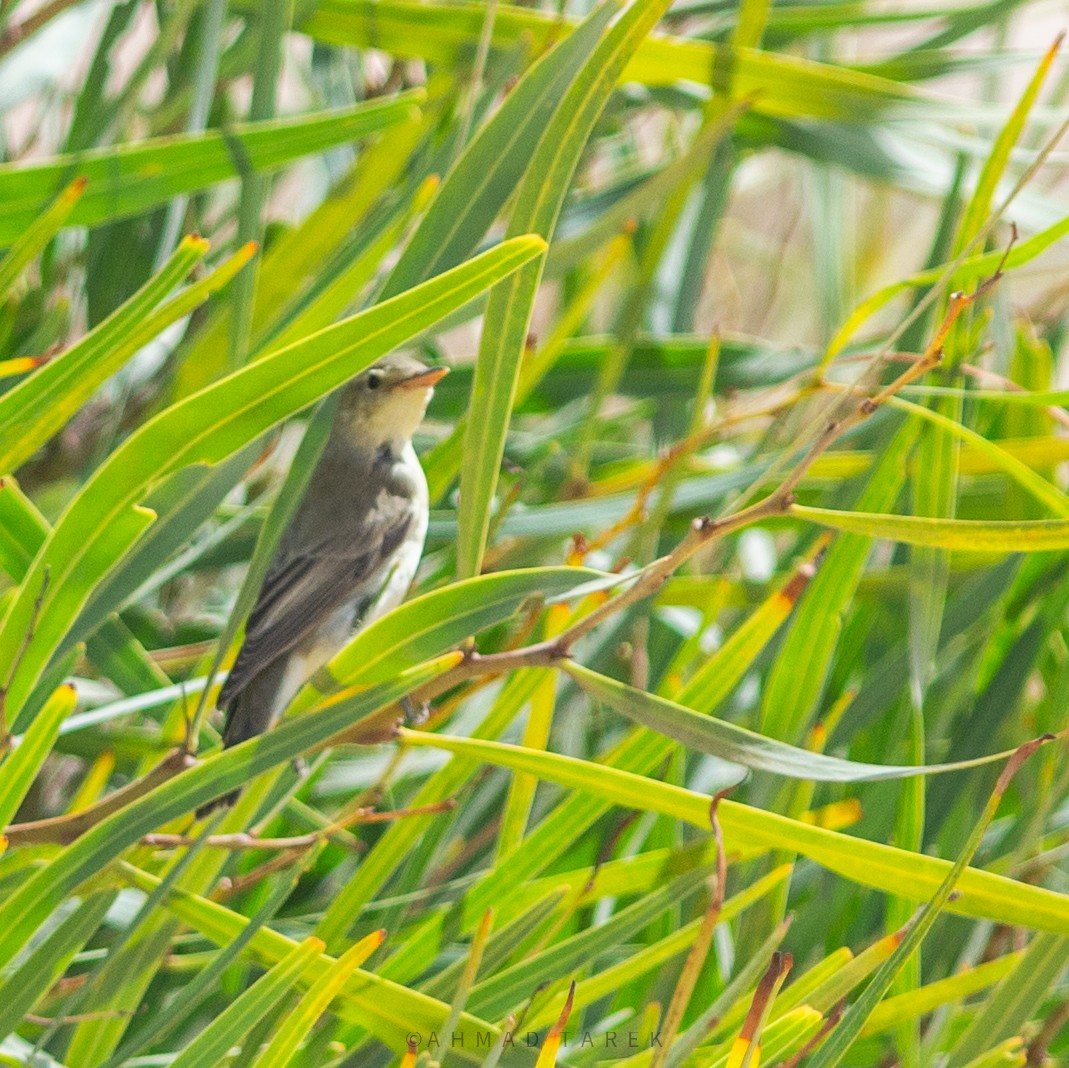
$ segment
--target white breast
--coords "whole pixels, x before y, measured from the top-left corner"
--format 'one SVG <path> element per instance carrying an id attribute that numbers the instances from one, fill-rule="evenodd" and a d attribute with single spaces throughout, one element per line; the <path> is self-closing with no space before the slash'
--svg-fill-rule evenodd
<path id="1" fill-rule="evenodd" d="M 403 543 L 383 570 L 382 592 L 363 620 L 364 625 L 385 614 L 402 602 L 416 573 L 422 555 L 427 531 L 429 501 L 426 477 L 410 442 L 403 449 L 399 460 L 394 469 L 395 476 L 409 483 L 412 491 L 413 521 Z"/>
<path id="2" fill-rule="evenodd" d="M 394 554 L 367 583 L 367 587 L 381 591 L 362 619 L 360 629 L 390 611 L 404 600 L 416 572 L 422 555 L 428 523 L 428 490 L 425 475 L 412 446 L 408 443 L 402 451 L 392 473 L 401 481 L 408 483 L 411 492 L 413 520 L 405 539 Z M 280 684 L 273 710 L 275 717 L 282 711 L 300 688 L 321 667 L 341 650 L 353 635 L 352 624 L 353 607 L 350 603 L 340 607 L 316 632 L 314 639 L 291 652 L 284 678 Z"/>

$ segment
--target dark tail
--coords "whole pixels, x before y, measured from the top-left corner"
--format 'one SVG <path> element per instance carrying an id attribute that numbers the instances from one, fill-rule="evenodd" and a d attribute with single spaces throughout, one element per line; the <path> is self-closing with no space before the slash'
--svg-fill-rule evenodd
<path id="1" fill-rule="evenodd" d="M 229 748 L 263 731 L 250 728 L 255 726 L 250 716 L 242 709 L 241 694 L 224 709 L 225 721 L 223 736 L 223 748 Z M 240 790 L 234 790 L 199 807 L 196 811 L 196 819 L 204 819 L 217 810 L 232 807 L 240 795 Z"/>
<path id="2" fill-rule="evenodd" d="M 278 689 L 287 666 L 284 656 L 248 682 L 225 706 L 225 722 L 223 734 L 223 748 L 229 748 L 263 733 L 271 727 L 271 709 L 277 697 Z M 240 788 L 208 803 L 197 810 L 197 818 L 203 818 L 217 809 L 232 806 L 240 795 Z"/>
<path id="3" fill-rule="evenodd" d="M 240 790 L 235 790 L 219 798 L 214 799 L 199 807 L 196 811 L 196 817 L 199 821 L 205 819 L 219 809 L 228 809 L 233 806 L 240 795 Z"/>
<path id="4" fill-rule="evenodd" d="M 240 790 L 234 790 L 199 807 L 196 811 L 196 819 L 203 820 L 218 810 L 232 807 L 240 795 Z M 238 701 L 234 701 L 225 711 L 226 718 L 223 739 L 224 749 L 236 744 L 243 739 L 231 737 L 231 728 Z"/>

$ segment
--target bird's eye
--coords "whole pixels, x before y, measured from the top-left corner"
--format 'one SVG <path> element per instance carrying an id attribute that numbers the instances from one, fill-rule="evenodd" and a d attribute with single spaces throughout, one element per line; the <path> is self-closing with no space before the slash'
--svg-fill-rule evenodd
<path id="1" fill-rule="evenodd" d="M 367 381 L 367 385 L 369 389 L 374 390 L 379 388 L 382 383 L 383 376 L 381 372 L 377 371 L 372 371 L 368 374 Z"/>

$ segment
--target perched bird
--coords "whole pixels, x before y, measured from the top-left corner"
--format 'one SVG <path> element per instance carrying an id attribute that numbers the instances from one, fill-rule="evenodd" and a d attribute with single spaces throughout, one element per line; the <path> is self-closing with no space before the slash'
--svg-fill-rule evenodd
<path id="1" fill-rule="evenodd" d="M 342 389 L 330 435 L 298 508 L 282 536 L 246 626 L 245 639 L 216 704 L 225 711 L 224 745 L 230 747 L 267 730 L 310 676 L 338 652 L 357 631 L 401 602 L 414 576 L 423 548 L 428 522 L 427 482 L 410 440 L 422 420 L 436 383 L 448 372 L 446 368 L 430 368 L 413 357 L 394 354 L 381 359 Z M 235 792 L 201 811 L 234 802 Z"/>

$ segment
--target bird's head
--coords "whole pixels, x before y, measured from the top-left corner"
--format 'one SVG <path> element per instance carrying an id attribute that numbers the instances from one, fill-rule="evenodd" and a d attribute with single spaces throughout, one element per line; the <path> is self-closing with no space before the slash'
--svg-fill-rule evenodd
<path id="1" fill-rule="evenodd" d="M 414 357 L 402 354 L 392 354 L 381 359 L 350 382 L 342 391 L 338 415 L 346 432 L 355 440 L 373 450 L 386 443 L 402 445 L 408 442 L 420 424 L 436 384 L 449 370 L 444 367 L 431 368 Z"/>

